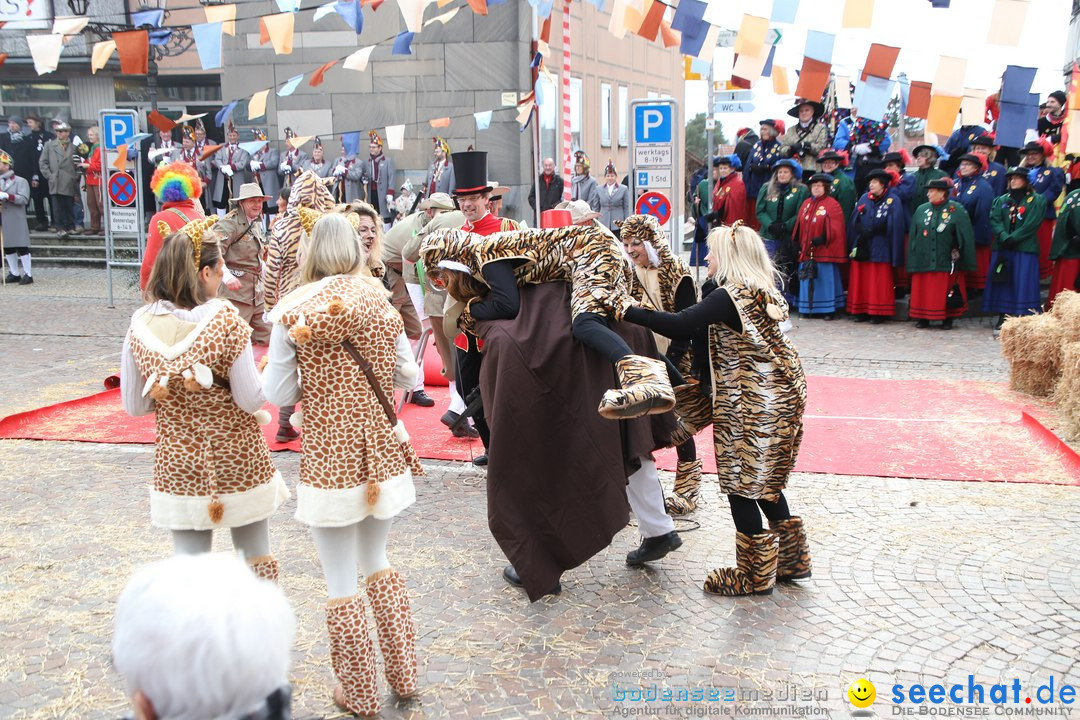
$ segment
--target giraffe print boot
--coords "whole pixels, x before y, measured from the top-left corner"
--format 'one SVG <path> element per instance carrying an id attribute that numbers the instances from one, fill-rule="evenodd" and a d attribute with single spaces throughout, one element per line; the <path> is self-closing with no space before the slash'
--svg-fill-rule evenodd
<path id="1" fill-rule="evenodd" d="M 782 582 L 811 578 L 811 562 L 808 546 L 807 536 L 802 519 L 794 516 L 786 520 L 774 522 L 770 521 L 770 529 L 777 533 L 779 537 L 779 556 L 777 574 L 777 581 Z"/>
<path id="2" fill-rule="evenodd" d="M 778 551 L 778 535 L 770 531 L 764 531 L 756 535 L 750 536 L 736 532 L 736 568 L 715 568 L 706 579 L 703 588 L 706 593 L 729 596 L 771 594 L 775 586 L 777 573 Z"/>
<path id="3" fill-rule="evenodd" d="M 277 583 L 279 582 L 279 566 L 277 560 L 271 555 L 264 555 L 252 559 L 247 562 L 256 576 Z"/>
<path id="4" fill-rule="evenodd" d="M 374 647 L 368 630 L 365 612 L 361 597 L 356 595 L 350 597 L 331 599 L 326 609 L 332 669 L 340 684 L 334 691 L 334 701 L 341 707 L 359 716 L 368 717 L 376 715 L 380 708 L 377 685 L 376 663 Z"/>
<path id="5" fill-rule="evenodd" d="M 374 614 L 380 648 L 383 656 L 387 681 L 400 698 L 408 698 L 417 692 L 417 663 L 415 647 L 415 626 L 403 577 L 395 569 L 387 568 L 368 577 L 366 582 L 368 599 Z"/>

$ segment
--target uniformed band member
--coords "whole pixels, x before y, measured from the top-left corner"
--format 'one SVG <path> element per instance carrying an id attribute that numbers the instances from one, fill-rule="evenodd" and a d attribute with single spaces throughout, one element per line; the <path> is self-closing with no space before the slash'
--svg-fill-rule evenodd
<path id="1" fill-rule="evenodd" d="M 264 213 L 272 215 L 277 214 L 277 207 L 276 202 L 281 190 L 281 180 L 278 174 L 279 152 L 267 142 L 262 148 L 255 152 L 249 164 L 255 181 L 260 184 L 262 192 L 271 198 L 264 206 Z M 265 131 L 253 128 L 252 133 L 254 141 L 266 141 L 267 137 Z"/>
<path id="2" fill-rule="evenodd" d="M 284 131 L 287 149 L 280 157 L 280 163 L 278 167 L 278 172 L 281 178 L 282 187 L 290 187 L 295 176 L 303 170 L 308 158 L 307 154 L 302 149 L 293 146 L 291 141 L 298 135 L 288 126 Z"/>
<path id="3" fill-rule="evenodd" d="M 962 316 L 967 311 L 965 272 L 975 270 L 975 251 L 973 230 L 969 215 L 961 203 L 948 199 L 953 184 L 946 176 L 929 180 L 927 187 L 928 201 L 915 209 L 910 231 L 906 263 L 911 280 L 910 318 L 917 320 L 916 327 L 927 328 L 931 321 L 942 321 L 942 329 L 951 329 L 954 318 Z M 949 298 L 953 293 L 957 294 L 950 303 Z"/>
<path id="4" fill-rule="evenodd" d="M 231 199 L 237 195 L 242 185 L 249 179 L 251 155 L 239 146 L 239 132 L 230 120 L 227 127 L 227 144 L 216 151 L 211 158 L 210 164 L 214 171 L 213 198 L 214 204 L 222 216 L 230 205 Z"/>

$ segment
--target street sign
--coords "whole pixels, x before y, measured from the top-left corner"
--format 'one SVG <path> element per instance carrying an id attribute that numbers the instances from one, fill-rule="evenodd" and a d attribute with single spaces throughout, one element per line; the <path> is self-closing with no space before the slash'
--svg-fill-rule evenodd
<path id="1" fill-rule="evenodd" d="M 769 32 L 767 36 L 767 42 L 772 45 L 777 45 L 781 43 L 782 39 L 782 33 L 780 29 L 776 28 L 770 28 Z"/>
<path id="2" fill-rule="evenodd" d="M 673 134 L 673 107 L 669 104 L 661 104 L 649 105 L 643 104 L 635 106 L 634 113 L 635 142 L 640 144 L 651 143 L 671 143 Z"/>
<path id="3" fill-rule="evenodd" d="M 753 100 L 753 90 L 738 90 L 736 91 L 714 92 L 713 97 L 714 102 L 719 103 L 741 102 Z"/>
<path id="4" fill-rule="evenodd" d="M 705 128 L 707 131 L 711 130 L 715 130 L 716 124 L 715 117 L 711 115 L 705 118 Z"/>
<path id="5" fill-rule="evenodd" d="M 659 192 L 651 191 L 643 194 L 638 200 L 636 204 L 636 211 L 640 214 L 646 214 L 654 216 L 661 225 L 665 225 L 671 217 L 672 211 L 672 206 L 670 200 L 663 194 Z"/>
<path id="6" fill-rule="evenodd" d="M 140 224 L 138 220 L 138 209 L 134 207 L 113 207 L 110 213 L 109 222 L 109 228 L 111 232 L 116 234 L 137 235 L 140 229 Z"/>
<path id="7" fill-rule="evenodd" d="M 636 185 L 642 188 L 662 188 L 666 189 L 672 187 L 671 176 L 671 170 L 668 168 L 655 170 L 645 169 L 638 169 L 636 175 L 637 180 Z"/>
<path id="8" fill-rule="evenodd" d="M 725 29 L 720 31 L 717 36 L 717 47 L 725 48 L 728 47 L 734 47 L 738 33 L 733 30 L 729 30 Z"/>
<path id="9" fill-rule="evenodd" d="M 719 102 L 714 103 L 713 112 L 718 114 L 727 113 L 747 113 L 752 111 L 756 108 L 752 102 Z"/>
<path id="10" fill-rule="evenodd" d="M 668 166 L 672 165 L 673 151 L 670 145 L 656 147 L 652 146 L 637 146 L 635 149 L 635 166 L 647 167 Z"/>
<path id="11" fill-rule="evenodd" d="M 126 172 L 116 172 L 111 175 L 108 184 L 108 191 L 110 199 L 118 206 L 125 207 L 132 205 L 136 199 L 137 193 L 135 181 L 133 177 Z"/>
<path id="12" fill-rule="evenodd" d="M 104 113 L 102 117 L 103 145 L 107 149 L 113 149 L 126 142 L 128 138 L 136 134 L 134 114 L 114 114 Z"/>

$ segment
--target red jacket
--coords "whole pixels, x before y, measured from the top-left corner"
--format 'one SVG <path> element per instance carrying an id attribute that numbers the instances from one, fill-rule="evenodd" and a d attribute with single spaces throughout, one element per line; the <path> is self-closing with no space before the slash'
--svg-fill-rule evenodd
<path id="1" fill-rule="evenodd" d="M 470 221 L 466 221 L 462 229 L 468 232 L 483 236 L 487 236 L 501 231 L 503 219 L 489 213 L 482 217 L 474 226 Z"/>
<path id="2" fill-rule="evenodd" d="M 713 195 L 713 211 L 720 213 L 719 222 L 724 225 L 730 226 L 737 220 L 747 221 L 746 214 L 746 189 L 741 175 L 737 172 L 733 172 L 716 184 Z"/>
<path id="3" fill-rule="evenodd" d="M 165 203 L 160 211 L 155 214 L 151 219 L 148 231 L 145 250 L 140 272 L 140 288 L 145 290 L 155 259 L 161 249 L 164 238 L 160 234 L 157 227 L 159 221 L 165 222 L 169 227 L 171 232 L 178 230 L 190 221 L 201 219 L 205 217 L 201 204 L 198 200 L 189 200 Z M 182 218 L 181 213 L 188 219 Z"/>
<path id="4" fill-rule="evenodd" d="M 101 186 L 102 177 L 102 161 L 101 156 L 104 151 L 99 145 L 95 144 L 88 159 L 88 165 L 85 178 L 87 187 Z"/>
<path id="5" fill-rule="evenodd" d="M 814 259 L 821 262 L 842 263 L 847 262 L 846 225 L 842 209 L 837 200 L 828 195 L 820 199 L 810 198 L 805 200 L 798 212 L 794 236 L 800 247 L 799 262 L 809 260 L 812 252 Z M 826 241 L 824 245 L 813 246 L 812 240 L 823 236 Z"/>

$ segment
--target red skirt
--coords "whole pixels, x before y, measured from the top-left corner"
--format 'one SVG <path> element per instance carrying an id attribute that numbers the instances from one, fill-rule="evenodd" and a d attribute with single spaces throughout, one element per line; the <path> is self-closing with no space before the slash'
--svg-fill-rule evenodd
<path id="1" fill-rule="evenodd" d="M 961 273 L 950 274 L 946 272 L 920 272 L 911 274 L 912 284 L 909 312 L 909 318 L 938 321 L 962 316 L 968 310 L 966 291 L 965 275 Z M 954 283 L 959 285 L 964 302 L 962 307 L 955 309 L 946 309 L 946 298 Z"/>
<path id="2" fill-rule="evenodd" d="M 891 317 L 895 312 L 895 292 L 893 268 L 889 263 L 852 261 L 850 270 L 847 307 L 848 314 L 865 314 Z"/>
<path id="3" fill-rule="evenodd" d="M 1080 272 L 1080 259 L 1060 259 L 1054 262 L 1054 268 L 1047 303 L 1048 310 L 1052 307 L 1055 296 L 1063 290 L 1077 290 L 1077 277 Z"/>
<path id="4" fill-rule="evenodd" d="M 965 280 L 967 288 L 976 289 L 984 289 L 989 272 L 991 254 L 992 250 L 990 245 L 984 246 L 976 246 L 976 270 L 965 272 Z"/>
<path id="5" fill-rule="evenodd" d="M 1039 244 L 1039 267 L 1040 279 L 1050 277 L 1053 268 L 1049 256 L 1051 246 L 1055 220 L 1051 219 L 1044 219 L 1037 232 L 1037 237 Z"/>

